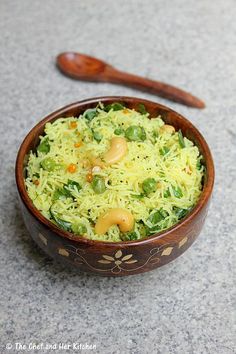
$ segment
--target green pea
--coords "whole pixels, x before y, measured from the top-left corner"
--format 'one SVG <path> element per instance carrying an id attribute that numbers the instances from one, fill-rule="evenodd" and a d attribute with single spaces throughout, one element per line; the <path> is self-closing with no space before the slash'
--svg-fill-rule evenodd
<path id="1" fill-rule="evenodd" d="M 46 153 L 45 154 L 49 152 L 50 150 L 49 138 L 47 137 L 43 139 L 37 148 L 37 151 L 42 153 Z"/>
<path id="2" fill-rule="evenodd" d="M 55 168 L 55 170 L 59 170 L 67 168 L 66 167 L 64 163 L 56 163 Z"/>
<path id="3" fill-rule="evenodd" d="M 95 175 L 92 180 L 91 185 L 93 189 L 96 194 L 101 194 L 105 192 L 106 188 L 104 178 L 100 176 L 96 175 Z"/>
<path id="4" fill-rule="evenodd" d="M 120 128 L 116 128 L 114 131 L 115 136 L 116 135 L 120 135 L 124 134 L 124 129 L 119 127 Z"/>
<path id="5" fill-rule="evenodd" d="M 155 179 L 153 178 L 148 178 L 143 181 L 142 186 L 143 191 L 147 194 L 149 194 L 156 191 L 157 187 L 157 183 Z"/>
<path id="6" fill-rule="evenodd" d="M 133 126 L 128 127 L 125 132 L 125 136 L 128 140 L 133 141 L 144 141 L 146 138 L 146 133 L 143 127 L 133 125 Z"/>
<path id="7" fill-rule="evenodd" d="M 87 229 L 85 225 L 80 223 L 81 224 L 72 224 L 72 229 L 73 233 L 74 233 L 78 235 L 83 235 L 87 233 Z"/>
<path id="8" fill-rule="evenodd" d="M 42 160 L 40 164 L 43 169 L 50 172 L 54 170 L 55 170 L 55 169 L 57 165 L 55 161 L 52 158 L 48 157 L 46 158 L 43 160 Z"/>

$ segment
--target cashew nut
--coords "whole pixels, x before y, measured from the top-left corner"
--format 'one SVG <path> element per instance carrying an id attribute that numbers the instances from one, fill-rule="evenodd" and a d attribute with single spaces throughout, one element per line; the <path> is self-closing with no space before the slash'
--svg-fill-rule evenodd
<path id="1" fill-rule="evenodd" d="M 111 143 L 110 148 L 104 155 L 104 159 L 107 164 L 111 164 L 115 163 L 119 161 L 123 158 L 127 151 L 127 143 L 125 138 L 121 137 L 115 137 L 111 139 Z"/>
<path id="2" fill-rule="evenodd" d="M 99 235 L 105 234 L 111 226 L 115 224 L 119 226 L 121 232 L 127 232 L 132 230 L 134 226 L 134 218 L 132 214 L 127 210 L 119 208 L 113 208 L 115 209 L 111 209 L 101 216 L 99 217 L 95 226 L 95 232 Z"/>
<path id="3" fill-rule="evenodd" d="M 171 134 L 175 133 L 175 128 L 171 125 L 164 124 L 160 129 L 163 133 L 164 132 Z"/>

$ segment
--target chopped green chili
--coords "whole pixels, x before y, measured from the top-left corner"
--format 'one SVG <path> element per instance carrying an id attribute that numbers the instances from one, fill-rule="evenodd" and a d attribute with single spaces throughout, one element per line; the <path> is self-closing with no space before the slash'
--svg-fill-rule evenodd
<path id="1" fill-rule="evenodd" d="M 130 232 L 129 232 L 121 234 L 120 236 L 123 242 L 124 241 L 128 241 L 137 240 L 138 238 L 138 236 L 136 232 L 134 231 Z"/>
<path id="2" fill-rule="evenodd" d="M 63 188 L 59 188 L 61 189 L 56 189 L 54 193 L 53 194 L 52 199 L 53 201 L 66 199 L 67 197 L 71 197 L 71 194 Z"/>
<path id="3" fill-rule="evenodd" d="M 192 209 L 190 208 L 180 208 L 176 206 L 174 206 L 173 209 L 175 213 L 175 214 L 179 220 L 186 216 L 189 212 Z"/>
<path id="4" fill-rule="evenodd" d="M 197 161 L 196 166 L 197 170 L 200 170 L 202 166 L 201 159 L 200 157 Z"/>
<path id="5" fill-rule="evenodd" d="M 163 195 L 165 199 L 166 198 L 167 198 L 171 196 L 171 194 L 169 188 L 167 188 L 167 189 L 164 193 Z"/>
<path id="6" fill-rule="evenodd" d="M 78 182 L 74 181 L 69 179 L 67 183 L 61 188 L 56 189 L 54 193 L 52 198 L 54 201 L 57 200 L 62 200 L 66 198 L 73 197 L 72 193 L 75 191 L 79 192 L 81 189 L 82 188 Z"/>
<path id="7" fill-rule="evenodd" d="M 57 212 L 56 212 L 52 210 L 52 205 L 49 210 L 51 217 L 56 223 L 59 227 L 66 231 L 71 231 L 71 226 L 72 226 L 70 222 L 63 220 L 59 218 Z"/>
<path id="8" fill-rule="evenodd" d="M 94 139 L 98 142 L 100 142 L 101 141 L 103 137 L 102 134 L 99 133 L 99 132 L 92 130 L 93 136 Z"/>
<path id="9" fill-rule="evenodd" d="M 178 141 L 181 148 L 185 148 L 185 143 L 183 135 L 181 130 L 179 130 L 178 133 Z"/>
<path id="10" fill-rule="evenodd" d="M 155 226 L 161 221 L 165 219 L 168 215 L 167 211 L 166 211 L 162 208 L 159 209 L 159 210 L 152 212 L 149 216 L 147 220 L 151 225 Z"/>
<path id="11" fill-rule="evenodd" d="M 139 193 L 141 194 L 131 194 L 131 197 L 139 200 L 143 199 L 145 196 L 145 194 L 143 193 Z"/>
<path id="12" fill-rule="evenodd" d="M 68 192 L 71 193 L 71 191 L 76 190 L 79 192 L 82 188 L 78 182 L 68 179 L 68 181 L 66 185 L 64 185 L 64 189 Z"/>
<path id="13" fill-rule="evenodd" d="M 142 115 L 143 113 L 143 115 L 148 113 L 144 104 L 143 103 L 139 103 L 138 108 L 138 113 L 139 111 Z"/>
<path id="14" fill-rule="evenodd" d="M 87 109 L 83 114 L 84 118 L 88 120 L 89 123 L 91 121 L 96 117 L 97 113 L 98 113 L 96 108 L 92 109 Z"/>
<path id="15" fill-rule="evenodd" d="M 161 147 L 159 151 L 162 156 L 165 156 L 170 150 L 168 147 L 164 146 L 162 148 Z"/>
<path id="16" fill-rule="evenodd" d="M 116 111 L 124 109 L 124 107 L 125 107 L 123 103 L 118 102 L 114 102 L 114 103 L 106 105 L 104 108 L 105 111 L 108 112 L 111 110 Z"/>
<path id="17" fill-rule="evenodd" d="M 45 154 L 49 152 L 50 150 L 49 138 L 47 137 L 43 139 L 37 148 L 37 152 L 45 153 Z"/>
<path id="18" fill-rule="evenodd" d="M 175 197 L 178 198 L 182 198 L 183 197 L 183 193 L 180 187 L 178 186 L 176 187 L 172 186 L 172 189 Z"/>

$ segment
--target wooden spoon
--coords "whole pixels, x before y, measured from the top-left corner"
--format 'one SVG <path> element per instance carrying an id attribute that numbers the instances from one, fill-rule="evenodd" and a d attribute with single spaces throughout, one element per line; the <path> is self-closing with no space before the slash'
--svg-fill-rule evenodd
<path id="1" fill-rule="evenodd" d="M 101 60 L 83 54 L 71 52 L 65 52 L 57 56 L 57 64 L 60 70 L 65 74 L 75 79 L 97 82 L 110 82 L 116 84 L 120 84 L 138 89 L 144 91 L 149 92 L 168 99 L 174 101 L 184 104 L 191 107 L 200 108 L 204 108 L 205 106 L 204 102 L 190 94 L 180 89 L 170 85 L 131 74 L 120 71 L 116 69 L 109 64 Z"/>

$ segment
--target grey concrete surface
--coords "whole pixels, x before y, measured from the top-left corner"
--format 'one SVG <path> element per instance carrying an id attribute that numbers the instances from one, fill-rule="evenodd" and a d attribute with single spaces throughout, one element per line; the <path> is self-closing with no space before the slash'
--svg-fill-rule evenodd
<path id="1" fill-rule="evenodd" d="M 84 352 L 134 354 L 152 353 L 169 354 L 231 354 L 236 352 L 235 331 L 236 236 L 235 229 L 236 193 L 235 189 L 236 169 L 236 6 L 235 0 L 192 0 L 156 1 L 62 0 L 34 1 L 0 0 L 0 130 L 1 158 L 0 202 L 1 210 L 0 233 L 0 331 L 1 353 L 69 353 Z M 14 178 L 14 164 L 17 151 L 23 138 L 30 128 L 46 114 L 66 104 L 89 97 L 119 94 L 149 98 L 170 106 L 190 119 L 201 131 L 211 147 L 216 166 L 216 183 L 210 211 L 204 229 L 195 244 L 181 257 L 174 262 L 156 271 L 127 278 L 104 278 L 76 273 L 65 269 L 44 255 L 31 240 L 24 226 L 19 209 Z M 57 53 L 68 50 L 79 51 L 105 59 L 121 69 L 168 82 L 186 89 L 204 99 L 207 104 L 206 110 L 194 110 L 132 89 L 106 84 L 98 84 L 77 82 L 63 76 L 55 69 L 54 60 Z M 69 345 L 73 343 L 96 345 L 95 350 L 61 349 L 47 350 L 39 345 Z M 34 350 L 29 346 L 35 343 L 40 346 Z M 16 347 L 17 342 L 26 347 Z"/>

